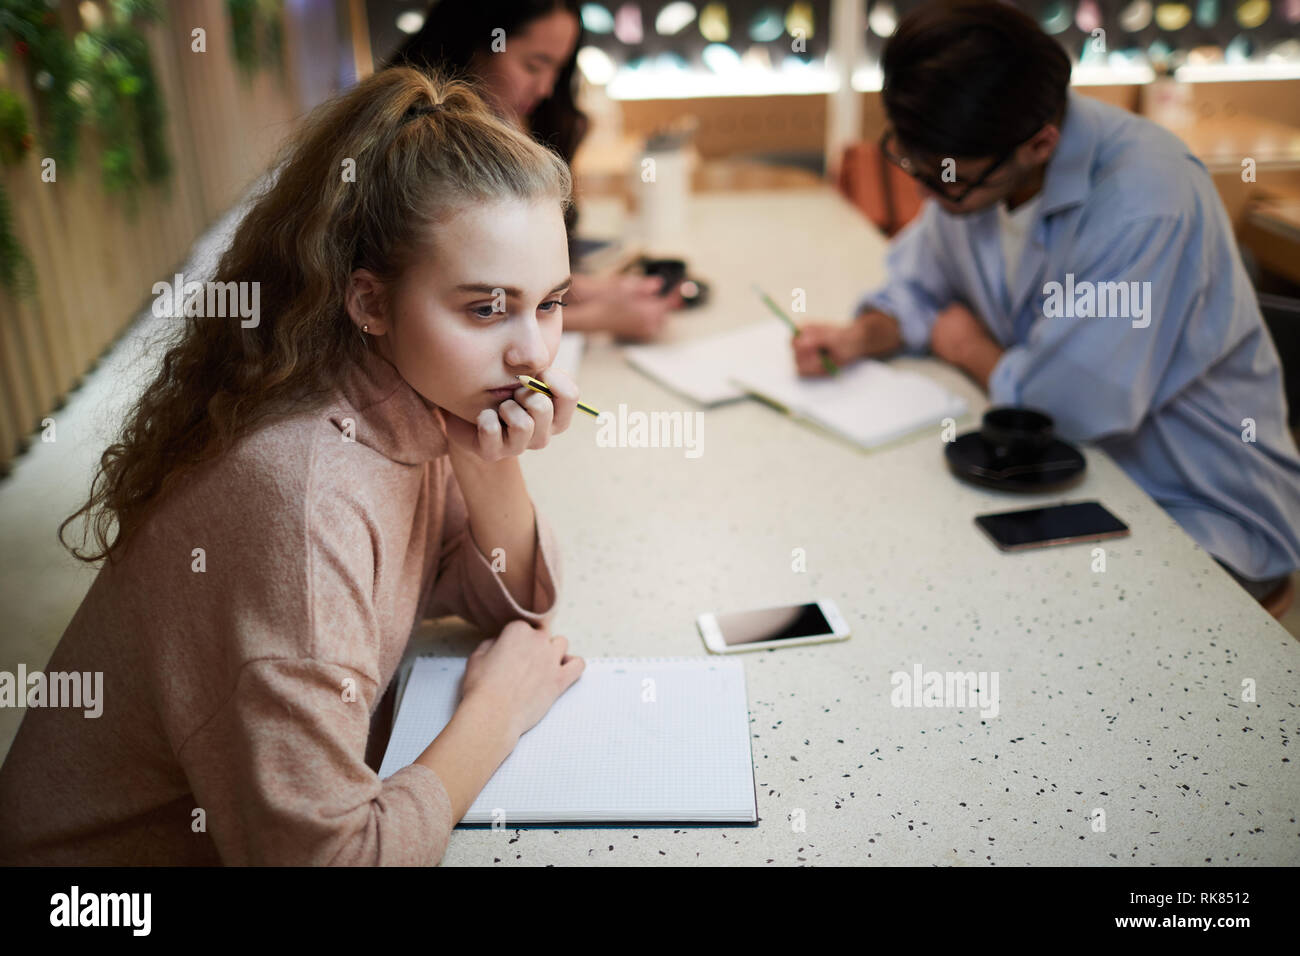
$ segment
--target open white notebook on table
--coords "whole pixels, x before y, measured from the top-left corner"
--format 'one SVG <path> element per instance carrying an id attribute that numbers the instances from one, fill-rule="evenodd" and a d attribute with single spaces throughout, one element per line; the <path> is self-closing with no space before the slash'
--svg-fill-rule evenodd
<path id="1" fill-rule="evenodd" d="M 968 407 L 964 399 L 921 374 L 896 368 L 878 360 L 862 360 L 840 368 L 839 374 L 813 378 L 799 376 L 793 364 L 788 329 L 773 322 L 781 342 L 747 355 L 743 368 L 731 374 L 734 383 L 745 390 L 783 408 L 788 413 L 822 427 L 865 448 L 881 445 L 924 427 L 940 424 L 944 418 L 962 416 Z"/>
<path id="2" fill-rule="evenodd" d="M 746 392 L 731 382 L 731 375 L 740 370 L 746 358 L 763 349 L 771 347 L 774 341 L 773 327 L 779 340 L 784 327 L 774 320 L 747 326 L 738 330 L 683 343 L 636 345 L 624 346 L 622 352 L 627 361 L 639 370 L 666 387 L 705 406 L 711 406 L 746 397 Z M 785 332 L 785 351 L 789 352 L 789 333 Z"/>
<path id="3" fill-rule="evenodd" d="M 465 824 L 536 825 L 540 824 L 757 823 L 757 812 L 744 673 L 741 661 L 711 658 L 588 658 L 583 676 L 559 698 L 541 722 L 525 734 L 481 792 L 461 822 Z M 457 704 L 466 662 L 463 658 L 417 657 L 398 696 L 394 725 L 379 774 L 384 779 L 414 761 L 449 721 Z"/>
<path id="4" fill-rule="evenodd" d="M 758 322 L 739 330 L 679 345 L 626 347 L 623 352 L 631 364 L 672 389 L 708 406 L 752 393 L 863 447 L 873 447 L 966 412 L 966 401 L 925 376 L 873 360 L 860 361 L 841 369 L 838 375 L 805 379 L 795 372 L 789 329 L 776 319 Z"/>

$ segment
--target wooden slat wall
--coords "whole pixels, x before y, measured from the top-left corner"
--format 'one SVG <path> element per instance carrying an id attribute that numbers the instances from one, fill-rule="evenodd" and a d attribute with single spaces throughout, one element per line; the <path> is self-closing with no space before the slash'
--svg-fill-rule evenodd
<path id="1" fill-rule="evenodd" d="M 824 148 L 827 98 L 819 93 L 807 95 L 711 97 L 693 99 L 627 100 L 621 102 L 623 131 L 628 135 L 644 136 L 684 115 L 694 115 L 700 122 L 693 142 L 701 157 L 708 159 L 763 152 L 817 152 Z"/>
<path id="2" fill-rule="evenodd" d="M 249 79 L 240 73 L 232 57 L 228 18 L 223 0 L 179 0 L 165 5 L 165 21 L 146 32 L 167 113 L 167 141 L 173 165 L 172 177 L 160 187 L 141 190 L 136 215 L 130 215 L 123 200 L 105 195 L 99 183 L 98 154 L 90 136 L 83 136 L 77 171 L 59 169 L 56 183 L 41 183 L 41 142 L 21 165 L 0 172 L 13 208 L 15 231 L 33 265 L 38 287 L 35 297 L 16 301 L 0 291 L 0 475 L 8 470 L 14 456 L 39 434 L 40 420 L 53 413 L 149 300 L 154 282 L 169 278 L 184 261 L 192 241 L 232 206 L 269 163 L 277 146 L 309 104 L 300 103 L 294 66 L 308 56 L 337 57 L 339 52 L 297 49 L 298 18 L 340 15 L 334 0 L 286 5 L 284 74 L 264 69 Z M 23 71 L 12 59 L 0 67 L 0 81 L 24 99 L 33 128 L 37 119 Z M 197 26 L 206 29 L 207 52 L 191 51 L 191 31 Z M 75 10 L 64 6 L 65 24 L 75 24 Z"/>

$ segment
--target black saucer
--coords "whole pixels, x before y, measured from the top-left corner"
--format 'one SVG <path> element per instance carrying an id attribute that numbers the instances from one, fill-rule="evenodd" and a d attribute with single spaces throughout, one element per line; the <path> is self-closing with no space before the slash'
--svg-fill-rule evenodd
<path id="1" fill-rule="evenodd" d="M 1038 492 L 1051 490 L 1076 481 L 1086 468 L 1086 461 L 1080 452 L 1065 441 L 1054 439 L 1040 452 L 1014 458 L 997 456 L 993 445 L 977 430 L 959 436 L 945 446 L 945 456 L 952 472 L 962 479 L 984 486 L 1011 491 Z"/>

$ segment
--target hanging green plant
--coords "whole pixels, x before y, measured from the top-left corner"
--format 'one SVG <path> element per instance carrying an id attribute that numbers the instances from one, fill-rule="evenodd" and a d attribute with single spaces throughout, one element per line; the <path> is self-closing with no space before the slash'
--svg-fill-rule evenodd
<path id="1" fill-rule="evenodd" d="M 261 68 L 273 67 L 279 71 L 283 71 L 283 5 L 281 0 L 225 0 L 231 23 L 232 48 L 235 60 L 246 78 Z"/>
<path id="2" fill-rule="evenodd" d="M 29 294 L 35 289 L 35 279 L 31 265 L 14 231 L 12 217 L 12 209 L 3 181 L 0 181 L 0 288 L 17 297 Z M 28 128 L 26 112 L 19 98 L 10 90 L 0 88 L 0 167 L 9 167 L 21 162 L 33 144 L 34 138 Z"/>
<path id="3" fill-rule="evenodd" d="M 74 94 L 74 85 L 79 78 L 79 67 L 73 45 L 62 28 L 55 0 L 0 0 L 0 45 L 7 46 L 26 74 L 34 96 L 41 143 L 60 166 L 73 167 L 77 159 L 78 131 L 83 118 L 83 104 Z"/>
<path id="4" fill-rule="evenodd" d="M 158 183 L 170 174 L 171 164 L 165 138 L 165 111 L 148 44 L 138 28 L 161 19 L 156 0 L 109 0 L 107 15 L 95 3 L 83 3 L 79 9 L 86 29 L 69 41 L 57 13 L 58 0 L 0 0 L 0 40 L 8 40 L 14 57 L 23 63 L 35 97 L 43 148 L 59 163 L 61 173 L 76 167 L 80 127 L 88 120 L 101 143 L 101 175 L 106 191 L 124 196 L 131 212 L 135 209 L 135 193 L 142 183 Z"/>
<path id="5" fill-rule="evenodd" d="M 171 173 L 171 162 L 165 139 L 166 114 L 147 42 L 137 26 L 158 19 L 156 5 L 142 0 L 114 0 L 111 16 L 95 27 L 76 35 L 75 48 L 88 91 L 90 115 L 102 144 L 101 175 L 107 192 L 124 195 L 132 212 L 135 207 L 135 193 L 143 183 L 159 183 Z"/>
<path id="6" fill-rule="evenodd" d="M 12 91 L 0 87 L 0 163 L 10 166 L 21 161 L 34 143 L 34 138 L 28 127 L 26 112 L 21 101 Z"/>

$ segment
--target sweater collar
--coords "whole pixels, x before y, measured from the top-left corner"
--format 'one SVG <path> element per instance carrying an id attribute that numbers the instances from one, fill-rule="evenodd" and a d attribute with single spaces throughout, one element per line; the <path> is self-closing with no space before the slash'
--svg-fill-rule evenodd
<path id="1" fill-rule="evenodd" d="M 345 401 L 330 413 L 329 420 L 340 432 L 347 433 L 346 419 L 353 419 L 352 433 L 357 443 L 370 447 L 392 461 L 404 464 L 418 464 L 438 458 L 447 453 L 447 440 L 435 406 L 410 386 L 392 363 L 375 351 L 368 351 L 363 364 L 350 366 L 338 388 Z"/>

